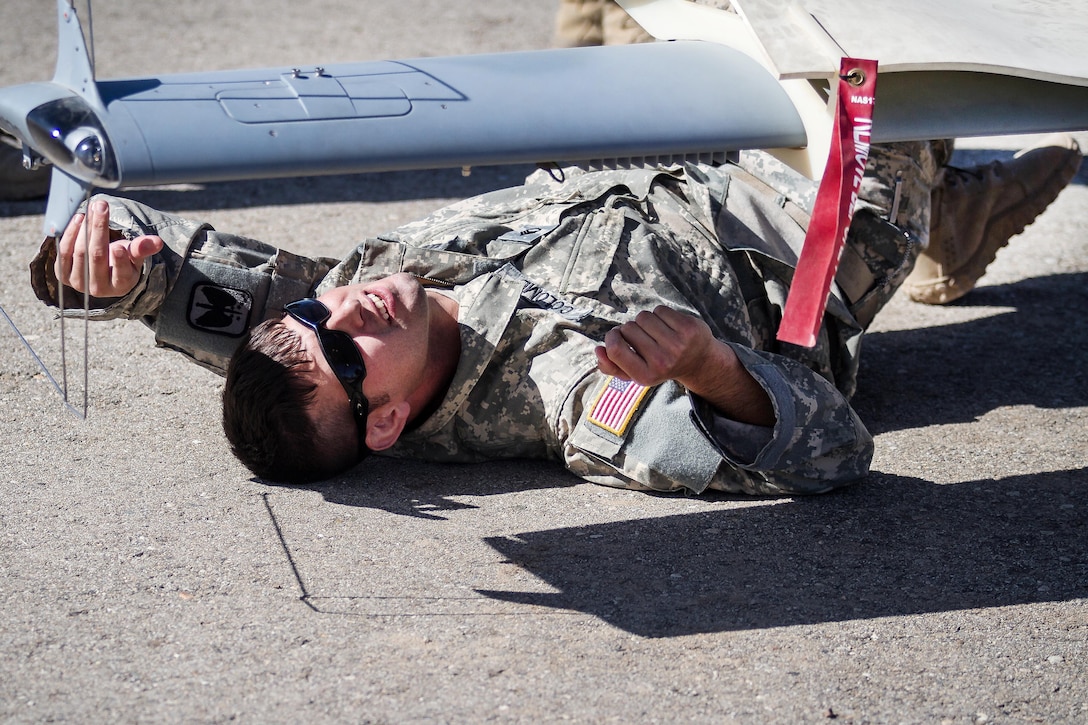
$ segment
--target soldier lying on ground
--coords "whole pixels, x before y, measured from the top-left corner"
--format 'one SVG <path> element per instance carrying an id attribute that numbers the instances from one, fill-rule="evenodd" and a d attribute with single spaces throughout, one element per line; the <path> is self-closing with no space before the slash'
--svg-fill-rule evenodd
<path id="1" fill-rule="evenodd" d="M 31 269 L 39 298 L 56 305 L 58 279 L 70 287 L 64 302 L 81 306 L 84 256 L 90 256 L 89 288 L 99 317 L 140 319 L 156 330 L 156 341 L 226 375 L 223 417 L 233 451 L 257 476 L 276 481 L 304 482 L 335 476 L 372 453 L 437 461 L 470 461 L 518 457 L 553 458 L 587 481 L 653 490 L 720 490 L 761 494 L 822 492 L 865 476 L 874 441 L 847 401 L 854 390 L 860 339 L 873 317 L 907 277 L 929 240 L 931 195 L 971 195 L 949 206 L 960 218 L 934 220 L 945 256 L 978 259 L 976 279 L 1001 245 L 1035 218 L 1075 174 L 1082 157 L 1071 138 L 1061 136 L 1008 162 L 972 171 L 980 183 L 949 190 L 936 145 L 922 142 L 874 147 L 842 263 L 815 348 L 781 344 L 774 338 L 807 224 L 811 181 L 775 174 L 772 187 L 738 165 L 592 172 L 536 173 L 522 186 L 466 200 L 354 247 L 343 260 L 308 259 L 121 199 L 97 197 L 67 228 L 58 245 L 48 239 Z"/>

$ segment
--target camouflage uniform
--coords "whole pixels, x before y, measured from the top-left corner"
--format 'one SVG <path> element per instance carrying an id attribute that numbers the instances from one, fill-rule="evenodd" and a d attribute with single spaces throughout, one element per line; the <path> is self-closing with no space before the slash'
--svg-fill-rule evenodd
<path id="1" fill-rule="evenodd" d="M 311 260 L 111 198 L 111 222 L 131 235 L 158 233 L 169 245 L 149 263 L 142 283 L 129 295 L 98 314 L 142 319 L 156 329 L 157 341 L 221 370 L 242 330 L 279 311 L 284 302 L 338 286 L 407 271 L 459 302 L 462 356 L 451 386 L 437 411 L 401 439 L 388 454 L 440 461 L 466 461 L 518 457 L 554 458 L 583 479 L 610 485 L 700 493 L 708 488 L 757 494 L 820 492 L 866 475 L 873 441 L 847 401 L 854 388 L 862 326 L 838 287 L 834 288 L 816 348 L 803 349 L 776 342 L 775 333 L 804 234 L 802 209 L 737 166 L 572 173 L 561 183 L 540 171 L 522 186 L 463 201 L 386 235 L 364 241 L 330 270 L 331 260 Z M 662 303 L 699 316 L 727 343 L 772 399 L 777 421 L 770 429 L 723 419 L 710 406 L 671 381 L 652 388 L 610 425 L 601 424 L 595 408 L 611 381 L 598 370 L 593 350 L 608 330 Z M 917 245 L 916 238 L 864 211 L 867 241 L 851 236 L 852 247 L 878 250 L 865 258 L 876 268 L 867 295 L 881 292 Z M 52 300 L 46 257 L 36 262 L 39 296 Z"/>

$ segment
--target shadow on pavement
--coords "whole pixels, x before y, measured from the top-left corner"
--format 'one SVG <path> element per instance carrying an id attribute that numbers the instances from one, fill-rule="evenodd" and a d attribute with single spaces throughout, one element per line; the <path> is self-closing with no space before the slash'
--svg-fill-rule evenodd
<path id="1" fill-rule="evenodd" d="M 432 198 L 466 198 L 498 189 L 521 184 L 537 167 L 531 164 L 473 167 L 471 175 L 465 178 L 459 169 L 378 172 L 361 174 L 250 180 L 196 184 L 184 190 L 169 187 L 155 188 L 141 187 L 111 193 L 137 200 L 161 211 L 175 211 L 244 208 L 256 206 L 282 206 L 321 203 L 402 201 Z M 1014 151 L 990 149 L 960 149 L 955 151 L 952 163 L 961 167 L 980 165 L 995 160 L 1009 161 Z M 0 202 L 0 218 L 44 214 L 45 199 L 21 202 Z M 1088 164 L 1082 163 L 1081 169 L 1071 184 L 1088 185 Z"/>
<path id="2" fill-rule="evenodd" d="M 512 460 L 470 464 L 444 464 L 386 458 L 375 456 L 354 469 L 333 480 L 305 486 L 280 485 L 259 481 L 273 488 L 295 488 L 306 491 L 317 491 L 330 503 L 381 510 L 393 514 L 433 520 L 445 520 L 444 512 L 476 508 L 476 506 L 455 500 L 455 497 L 505 494 L 531 490 L 561 488 L 581 484 L 580 480 L 551 461 Z"/>
<path id="3" fill-rule="evenodd" d="M 1088 407 L 1088 291 L 1088 273 L 1077 273 L 1027 279 L 1014 284 L 978 288 L 954 305 L 1005 308 L 1014 310 L 959 324 L 889 332 L 875 332 L 864 337 L 857 394 L 853 403 L 872 433 L 971 421 L 1001 406 L 1032 405 L 1042 408 Z"/>
<path id="4" fill-rule="evenodd" d="M 480 590 L 483 595 L 504 601 L 580 611 L 641 636 L 663 637 L 863 619 L 1052 601 L 1067 601 L 1088 596 L 1088 521 L 1083 514 L 1084 469 L 940 486 L 915 479 L 875 474 L 863 485 L 835 494 L 763 506 L 523 533 L 486 540 L 511 561 L 558 589 L 558 593 Z"/>
<path id="5" fill-rule="evenodd" d="M 352 202 L 364 203 L 426 199 L 466 198 L 498 189 L 519 185 L 537 168 L 529 164 L 501 166 L 474 167 L 467 178 L 459 169 L 442 169 L 418 171 L 397 171 L 350 175 L 337 175 L 209 183 L 193 185 L 184 189 L 173 187 L 145 187 L 106 192 L 141 202 L 161 211 L 176 213 L 183 211 Z M 0 200 L 0 217 L 30 216 L 45 213 L 45 199 L 14 202 Z"/>

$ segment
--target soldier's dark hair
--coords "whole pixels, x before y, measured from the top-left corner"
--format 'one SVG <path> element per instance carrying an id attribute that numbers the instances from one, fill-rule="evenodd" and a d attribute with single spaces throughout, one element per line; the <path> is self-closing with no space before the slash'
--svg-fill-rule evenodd
<path id="1" fill-rule="evenodd" d="M 299 484 L 330 478 L 348 468 L 356 461 L 341 446 L 333 443 L 335 433 L 312 418 L 309 409 L 315 398 L 316 383 L 304 373 L 313 369 L 313 360 L 302 344 L 300 336 L 278 319 L 264 321 L 252 329 L 232 358 L 228 368 L 223 393 L 223 426 L 233 454 L 256 476 L 273 482 Z"/>

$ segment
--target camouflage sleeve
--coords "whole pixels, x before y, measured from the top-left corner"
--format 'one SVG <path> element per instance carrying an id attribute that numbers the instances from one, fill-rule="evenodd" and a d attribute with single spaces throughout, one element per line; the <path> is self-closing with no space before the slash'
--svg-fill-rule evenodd
<path id="1" fill-rule="evenodd" d="M 160 235 L 165 247 L 146 261 L 139 283 L 124 297 L 93 301 L 92 319 L 139 319 L 155 331 L 157 344 L 182 352 L 192 360 L 222 374 L 243 335 L 253 326 L 280 311 L 285 303 L 307 295 L 336 261 L 304 258 L 251 239 L 215 231 L 210 225 L 167 214 L 130 200 L 99 195 L 110 204 L 110 226 L 130 239 L 142 235 Z M 31 282 L 37 296 L 45 303 L 57 307 L 58 287 L 53 268 L 56 251 L 55 239 L 46 239 L 31 266 Z M 82 314 L 83 296 L 66 289 L 64 300 L 65 314 Z"/>
<path id="2" fill-rule="evenodd" d="M 696 494 L 703 492 L 712 481 L 722 462 L 722 455 L 700 435 L 691 418 L 691 406 L 686 391 L 673 381 L 647 388 L 595 372 L 573 397 L 576 413 L 570 418 L 575 422 L 567 435 L 561 435 L 564 462 L 568 470 L 590 482 L 619 487 L 661 491 L 685 491 Z"/>
<path id="3" fill-rule="evenodd" d="M 692 418 L 705 437 L 720 453 L 725 463 L 711 483 L 709 488 L 760 495 L 803 494 L 820 493 L 858 480 L 867 474 L 874 450 L 872 437 L 845 398 L 830 382 L 803 365 L 785 357 L 732 345 L 747 369 L 770 396 L 777 416 L 773 431 L 724 419 L 706 402 L 692 396 Z"/>
<path id="4" fill-rule="evenodd" d="M 873 452 L 873 440 L 844 397 L 829 381 L 801 364 L 783 357 L 733 344 L 746 368 L 770 395 L 777 417 L 773 428 L 748 425 L 724 418 L 707 403 L 672 381 L 628 395 L 630 384 L 594 372 L 573 392 L 569 418 L 574 424 L 560 435 L 564 462 L 569 470 L 587 481 L 626 488 L 702 493 L 708 489 L 756 495 L 785 495 L 821 493 L 865 477 Z M 609 394 L 615 402 L 603 405 Z"/>

